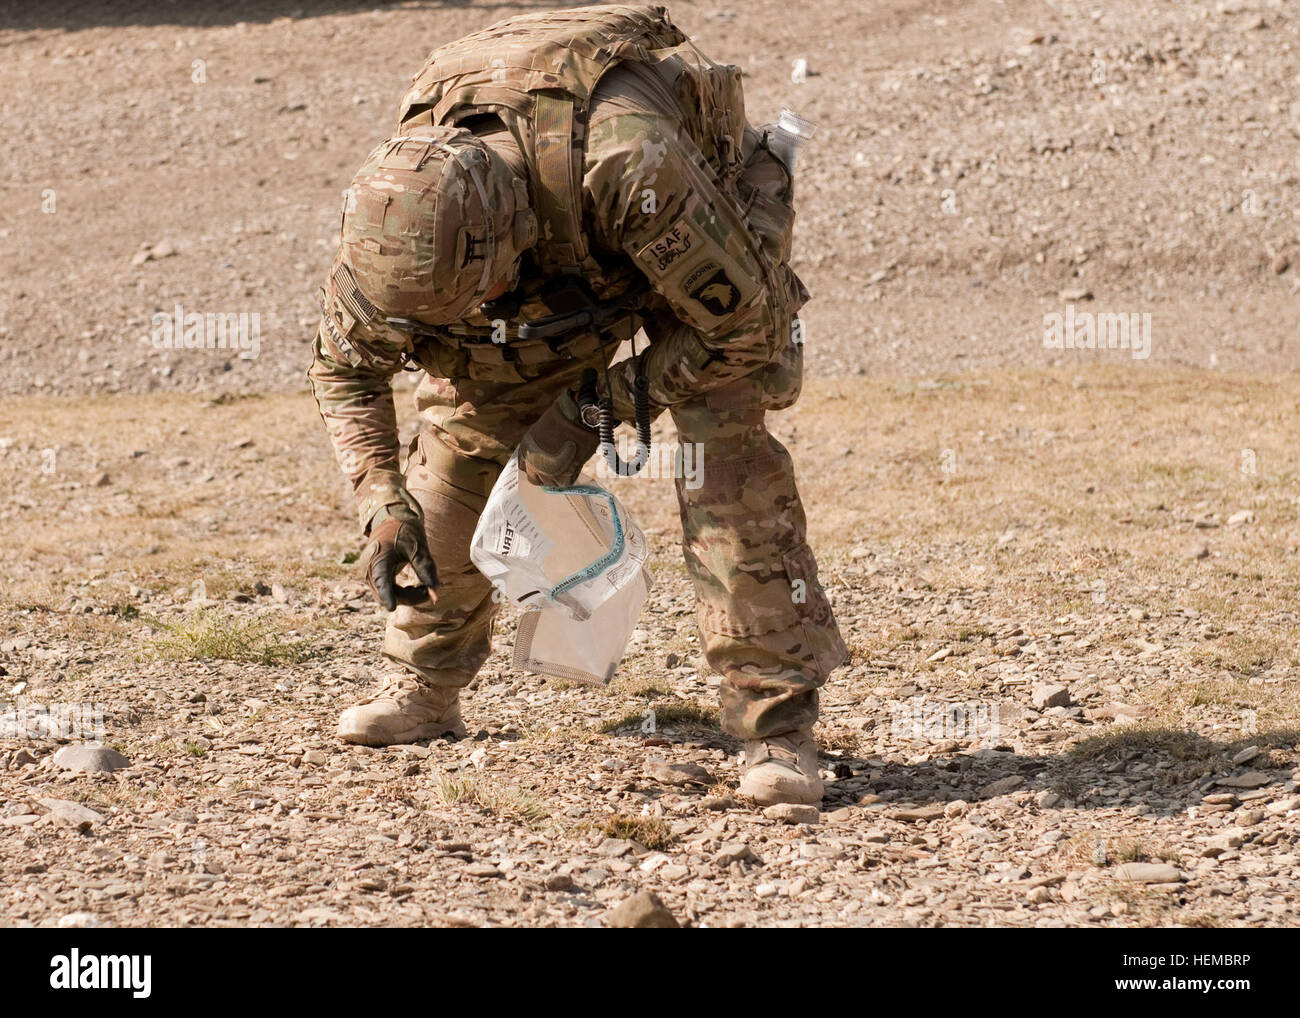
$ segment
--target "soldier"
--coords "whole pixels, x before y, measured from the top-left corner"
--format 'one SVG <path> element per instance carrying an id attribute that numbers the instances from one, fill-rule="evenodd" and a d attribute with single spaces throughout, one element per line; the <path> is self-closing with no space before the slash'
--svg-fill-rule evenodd
<path id="1" fill-rule="evenodd" d="M 742 791 L 761 802 L 819 803 L 822 793 L 812 732 L 821 684 L 847 654 L 817 575 L 789 453 L 766 431 L 765 413 L 792 405 L 801 385 L 802 346 L 791 338 L 795 313 L 808 296 L 787 263 L 793 221 L 791 172 L 744 116 L 739 69 L 710 62 L 657 7 L 602 6 L 514 17 L 434 51 L 402 102 L 394 135 L 371 153 L 345 195 L 339 252 L 319 298 L 323 312 L 309 377 L 340 463 L 351 481 L 368 543 L 361 561 L 371 590 L 390 615 L 382 654 L 396 666 L 369 698 L 342 713 L 338 734 L 346 741 L 378 746 L 462 733 L 458 694 L 488 657 L 496 599 L 467 554 L 473 529 L 499 471 L 518 446 L 524 470 L 534 483 L 571 484 L 599 441 L 578 410 L 574 390 L 586 369 L 597 368 L 617 418 L 631 421 L 638 375 L 648 384 L 651 413 L 670 412 L 682 443 L 702 443 L 708 453 L 702 486 L 677 485 L 686 563 L 698 598 L 698 622 L 707 661 L 721 673 L 721 726 L 745 743 Z M 428 425 L 410 445 L 404 473 L 399 464 L 391 379 L 403 367 L 424 372 L 415 401 Z M 619 311 L 605 322 L 545 339 L 519 338 L 519 325 L 594 302 Z M 650 344 L 636 356 L 609 364 L 619 344 L 644 328 Z M 397 574 L 409 565 L 418 585 L 398 586 Z"/>

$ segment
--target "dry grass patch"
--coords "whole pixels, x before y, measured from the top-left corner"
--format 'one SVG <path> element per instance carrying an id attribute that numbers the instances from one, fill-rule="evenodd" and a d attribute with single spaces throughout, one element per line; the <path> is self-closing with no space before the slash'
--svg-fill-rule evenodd
<path id="1" fill-rule="evenodd" d="M 616 814 L 596 824 L 596 829 L 608 837 L 633 841 L 651 850 L 661 850 L 667 848 L 675 840 L 666 823 L 661 818 L 631 816 L 624 814 Z"/>
<path id="2" fill-rule="evenodd" d="M 477 806 L 493 816 L 532 827 L 542 824 L 551 814 L 549 807 L 533 792 L 506 783 L 487 775 L 452 775 L 439 771 L 434 778 L 434 788 L 440 800 L 447 806 L 470 803 Z"/>
<path id="3" fill-rule="evenodd" d="M 149 641 L 141 651 L 141 657 L 166 660 L 231 660 L 267 665 L 301 663 L 314 653 L 311 642 L 306 640 L 285 640 L 276 631 L 273 623 L 260 619 L 248 620 L 204 610 L 189 616 L 177 623 L 157 622 L 168 632 Z"/>
<path id="4" fill-rule="evenodd" d="M 1230 747 L 1226 744 L 1207 739 L 1193 731 L 1163 724 L 1144 721 L 1115 727 L 1101 734 L 1085 738 L 1071 746 L 1069 753 L 1074 760 L 1099 763 L 1115 763 L 1135 754 L 1146 757 L 1164 757 L 1179 761 L 1208 761 L 1224 755 Z"/>
<path id="5" fill-rule="evenodd" d="M 694 703 L 676 703 L 655 706 L 625 714 L 620 718 L 603 723 L 600 727 L 601 733 L 614 734 L 629 728 L 639 729 L 649 720 L 653 720 L 654 732 L 669 728 L 700 728 L 716 730 L 719 726 L 718 709 Z M 653 714 L 652 719 L 646 714 Z"/>

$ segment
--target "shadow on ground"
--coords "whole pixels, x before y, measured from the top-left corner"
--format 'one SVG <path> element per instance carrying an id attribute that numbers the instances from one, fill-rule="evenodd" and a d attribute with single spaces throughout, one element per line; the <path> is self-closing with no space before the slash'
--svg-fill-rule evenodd
<path id="1" fill-rule="evenodd" d="M 1208 739 L 1193 731 L 1169 726 L 1132 725 L 1085 739 L 1064 752 L 1036 755 L 1016 753 L 1009 747 L 943 754 L 917 764 L 882 763 L 849 753 L 837 757 L 822 755 L 823 766 L 835 771 L 839 780 L 828 784 L 822 811 L 857 805 L 867 796 L 867 806 L 887 813 L 945 805 L 959 798 L 976 808 L 980 802 L 1008 793 L 1053 792 L 1059 799 L 1042 808 L 1110 809 L 1133 806 L 1161 817 L 1179 814 L 1211 792 L 1245 794 L 1252 789 L 1212 783 L 1252 769 L 1271 778 L 1262 788 L 1278 786 L 1290 778 L 1291 763 L 1270 759 L 1270 749 L 1291 750 L 1300 745 L 1300 728 L 1285 727 L 1265 730 L 1231 742 Z M 664 740 L 739 753 L 741 744 L 718 730 L 696 729 Z M 1241 766 L 1233 765 L 1232 757 L 1249 746 L 1259 747 L 1259 756 Z"/>

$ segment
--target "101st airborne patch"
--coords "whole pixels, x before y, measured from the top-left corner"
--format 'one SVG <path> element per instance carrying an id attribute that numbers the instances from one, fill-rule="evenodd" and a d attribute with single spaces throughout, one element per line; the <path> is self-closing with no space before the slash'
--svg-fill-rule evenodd
<path id="1" fill-rule="evenodd" d="M 672 304 L 682 318 L 706 335 L 715 335 L 725 330 L 733 316 L 752 300 L 760 284 L 750 273 L 745 273 L 735 257 L 683 214 L 636 252 L 635 259 L 655 284 L 656 290 Z"/>
<path id="2" fill-rule="evenodd" d="M 731 282 L 724 270 L 710 261 L 693 271 L 687 278 L 685 285 L 689 296 L 702 305 L 715 317 L 722 318 L 733 312 L 739 306 L 740 296 L 739 288 Z"/>

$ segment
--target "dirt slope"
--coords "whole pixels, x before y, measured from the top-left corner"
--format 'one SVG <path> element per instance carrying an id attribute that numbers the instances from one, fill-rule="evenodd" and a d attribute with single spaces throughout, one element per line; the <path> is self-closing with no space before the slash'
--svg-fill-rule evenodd
<path id="1" fill-rule="evenodd" d="M 826 3 L 791 19 L 787 5 L 766 1 L 741 5 L 677 3 L 673 15 L 713 56 L 745 66 L 749 116 L 761 123 L 789 103 L 821 126 L 802 168 L 797 266 L 817 298 L 806 314 L 814 372 L 940 372 L 970 366 L 1023 365 L 1063 357 L 1042 347 L 1043 314 L 1062 310 L 1061 292 L 1091 291 L 1095 311 L 1152 314 L 1152 362 L 1267 370 L 1296 367 L 1298 246 L 1300 114 L 1296 61 L 1300 16 L 1282 3 Z M 40 5 L 0 25 L 0 113 L 6 140 L 0 155 L 0 331 L 3 391 L 273 390 L 301 386 L 315 289 L 331 255 L 341 190 L 368 149 L 385 135 L 405 83 L 434 45 L 526 6 L 409 4 L 372 9 L 360 4 L 225 4 L 120 3 Z M 257 359 L 155 350 L 147 338 L 154 313 L 187 310 L 261 315 L 263 342 Z M 806 61 L 807 79 L 792 82 L 794 61 Z"/>

